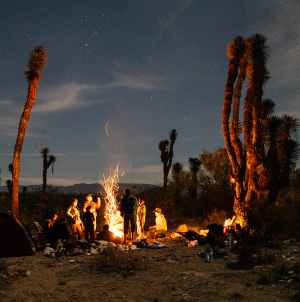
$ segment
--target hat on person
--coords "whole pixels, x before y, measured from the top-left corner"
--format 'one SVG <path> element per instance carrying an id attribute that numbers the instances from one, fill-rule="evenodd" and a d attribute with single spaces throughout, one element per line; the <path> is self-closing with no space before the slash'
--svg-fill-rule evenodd
<path id="1" fill-rule="evenodd" d="M 157 208 L 153 211 L 156 212 L 161 213 L 162 212 L 160 208 Z"/>
<path id="2" fill-rule="evenodd" d="M 88 197 L 89 196 L 93 197 L 93 194 L 91 193 L 86 196 Z"/>

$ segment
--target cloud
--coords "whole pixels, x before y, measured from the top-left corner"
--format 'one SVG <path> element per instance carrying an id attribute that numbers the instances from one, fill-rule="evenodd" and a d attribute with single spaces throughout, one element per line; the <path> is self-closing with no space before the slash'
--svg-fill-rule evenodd
<path id="1" fill-rule="evenodd" d="M 300 74 L 299 75 L 300 65 L 299 57 L 300 49 L 300 24 L 299 20 L 300 8 L 298 1 L 271 0 L 268 5 L 272 5 L 272 16 L 268 21 L 268 23 L 263 30 L 266 34 L 271 50 L 271 56 L 269 61 L 271 64 L 272 72 L 271 77 L 276 77 L 276 84 L 272 83 L 279 88 L 282 86 L 299 86 Z"/>
<path id="2" fill-rule="evenodd" d="M 175 13 L 171 15 L 171 17 L 163 24 L 162 24 L 160 29 L 153 43 L 152 47 L 155 48 L 162 38 L 163 36 L 172 26 L 184 11 L 192 4 L 191 1 L 183 1 L 180 3 L 181 5 Z"/>
<path id="3" fill-rule="evenodd" d="M 2 116 L 1 114 L 0 124 L 1 134 L 0 136 L 17 136 L 17 126 L 19 122 L 19 118 L 17 118 L 14 116 Z"/>
<path id="4" fill-rule="evenodd" d="M 134 168 L 127 171 L 124 172 L 128 174 L 139 173 L 147 174 L 158 173 L 158 172 L 162 173 L 162 165 L 149 165 L 147 166 L 142 166 L 138 168 L 134 169 Z"/>
<path id="5" fill-rule="evenodd" d="M 162 87 L 160 83 L 160 79 L 159 79 L 154 76 L 150 74 L 140 74 L 136 75 L 122 74 L 116 74 L 115 76 L 115 80 L 105 85 L 100 86 L 100 88 L 106 89 L 117 88 L 128 88 L 140 90 L 144 90 L 148 91 L 162 89 Z"/>
<path id="6" fill-rule="evenodd" d="M 63 85 L 49 88 L 41 92 L 39 96 L 39 100 L 34 108 L 35 112 L 40 113 L 49 113 L 53 112 L 62 111 L 72 108 L 73 109 L 79 108 L 90 105 L 92 103 L 89 101 L 80 99 L 80 94 L 84 92 L 95 92 L 96 86 L 92 85 L 73 83 Z"/>
<path id="7" fill-rule="evenodd" d="M 149 91 L 154 90 L 161 89 L 162 87 L 159 80 L 150 74 L 140 74 L 136 75 L 122 74 L 115 74 L 112 82 L 102 85 L 97 85 L 79 84 L 74 82 L 59 86 L 47 88 L 40 92 L 39 96 L 34 108 L 34 111 L 38 113 L 49 113 L 63 111 L 71 108 L 76 109 L 92 105 L 97 102 L 98 104 L 101 97 L 101 93 L 110 89 L 122 88 L 126 88 Z M 107 102 L 107 99 L 101 99 L 102 102 Z M 95 94 L 97 94 L 97 100 L 95 99 Z"/>
<path id="8" fill-rule="evenodd" d="M 139 75 L 134 77 L 132 76 L 118 75 L 116 80 L 116 84 L 122 87 L 132 88 L 142 90 L 155 90 L 161 87 L 159 83 L 157 83 L 152 75 L 148 75 L 144 74 L 143 75 Z"/>

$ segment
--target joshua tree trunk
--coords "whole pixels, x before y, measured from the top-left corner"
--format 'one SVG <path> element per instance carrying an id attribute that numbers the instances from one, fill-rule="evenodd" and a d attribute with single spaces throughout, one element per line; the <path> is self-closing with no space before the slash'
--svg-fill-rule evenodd
<path id="1" fill-rule="evenodd" d="M 43 186 L 42 190 L 44 195 L 46 193 L 47 181 L 47 172 L 48 168 L 52 165 L 52 173 L 53 171 L 53 165 L 56 160 L 56 158 L 52 155 L 48 156 L 49 150 L 48 148 L 44 148 L 40 150 L 43 158 Z"/>
<path id="2" fill-rule="evenodd" d="M 285 148 L 280 151 L 282 145 L 276 137 L 281 131 L 282 127 L 277 126 L 282 123 L 285 125 L 284 120 L 271 115 L 275 104 L 269 100 L 262 100 L 263 92 L 262 88 L 269 78 L 266 63 L 268 55 L 265 36 L 255 34 L 246 40 L 238 36 L 233 42 L 228 45 L 229 66 L 228 75 L 225 91 L 222 120 L 222 126 L 226 149 L 228 154 L 232 169 L 232 176 L 231 181 L 235 187 L 235 194 L 234 211 L 236 215 L 236 222 L 243 224 L 247 219 L 247 210 L 252 207 L 252 202 L 256 196 L 263 196 L 268 197 L 271 202 L 275 200 L 280 182 L 280 177 L 283 173 L 283 169 L 279 169 L 278 159 L 283 158 L 283 162 L 290 167 L 295 163 L 290 160 L 296 158 L 298 145 L 295 141 L 291 140 L 289 134 L 296 130 L 297 122 L 291 118 L 289 119 L 291 127 L 285 137 L 284 146 L 290 140 L 292 147 L 289 154 L 289 148 Z M 248 82 L 244 105 L 243 124 L 239 121 L 239 110 L 241 94 L 241 88 L 247 75 Z M 232 121 L 230 119 L 233 95 L 234 99 Z M 244 138 L 244 145 L 243 146 L 239 136 L 243 132 Z M 274 125 L 278 128 L 274 130 Z"/>
<path id="3" fill-rule="evenodd" d="M 25 104 L 24 110 L 20 121 L 17 140 L 15 146 L 13 160 L 13 178 L 12 201 L 12 212 L 19 218 L 19 204 L 18 195 L 19 179 L 20 157 L 24 140 L 26 129 L 29 119 L 30 115 L 35 99 L 38 88 L 38 78 L 34 77 L 28 84 L 28 91 L 27 100 Z"/>
<path id="4" fill-rule="evenodd" d="M 30 58 L 28 63 L 29 71 L 25 72 L 26 77 L 28 82 L 28 90 L 27 99 L 25 104 L 23 113 L 21 117 L 18 130 L 18 134 L 15 146 L 13 158 L 13 177 L 12 200 L 12 212 L 19 218 L 19 198 L 18 194 L 19 182 L 20 157 L 24 140 L 26 129 L 29 119 L 32 108 L 35 101 L 37 90 L 38 92 L 38 83 L 40 79 L 39 72 L 43 70 L 47 59 L 46 52 L 44 48 L 40 46 L 35 48 L 30 54 Z"/>
<path id="5" fill-rule="evenodd" d="M 167 188 L 168 180 L 168 175 L 172 165 L 173 155 L 173 148 L 178 134 L 174 128 L 173 130 L 171 130 L 169 134 L 170 140 L 170 148 L 168 149 L 169 144 L 168 140 L 161 141 L 158 146 L 161 152 L 161 161 L 163 164 L 163 168 L 164 182 L 163 186 L 165 190 Z"/>
<path id="6" fill-rule="evenodd" d="M 190 171 L 192 174 L 192 176 L 190 188 L 190 196 L 193 203 L 196 204 L 197 200 L 198 182 L 198 177 L 197 177 L 199 170 L 201 164 L 199 159 L 197 158 L 189 158 L 189 165 Z"/>

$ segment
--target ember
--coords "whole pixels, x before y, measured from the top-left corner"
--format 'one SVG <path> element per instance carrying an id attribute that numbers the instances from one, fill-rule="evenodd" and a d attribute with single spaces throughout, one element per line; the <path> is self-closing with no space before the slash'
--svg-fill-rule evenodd
<path id="1" fill-rule="evenodd" d="M 106 179 L 104 175 L 103 176 L 104 180 L 100 181 L 100 183 L 103 187 L 105 191 L 105 195 L 103 197 L 106 203 L 105 209 L 104 216 L 108 223 L 110 231 L 114 233 L 116 237 L 123 237 L 123 219 L 118 208 L 119 208 L 119 204 L 117 200 L 117 195 L 119 187 L 118 184 L 119 179 L 118 176 L 118 165 L 112 176 L 110 171 L 110 176 Z"/>

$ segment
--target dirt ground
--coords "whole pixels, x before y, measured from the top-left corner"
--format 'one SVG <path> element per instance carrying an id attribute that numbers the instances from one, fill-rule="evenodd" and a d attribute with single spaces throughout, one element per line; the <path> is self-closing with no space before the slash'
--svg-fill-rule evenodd
<path id="1" fill-rule="evenodd" d="M 204 246 L 190 248 L 182 241 L 167 240 L 163 242 L 169 247 L 155 250 L 145 249 L 121 252 L 113 254 L 65 256 L 55 258 L 47 257 L 41 251 L 32 256 L 0 259 L 0 301 L 4 302 L 9 301 L 75 301 L 120 301 L 124 302 L 141 301 L 161 302 L 166 301 L 210 301 L 251 301 L 255 302 L 300 301 L 300 287 L 299 276 L 293 271 L 289 271 L 279 280 L 274 284 L 262 285 L 257 283 L 259 272 L 268 270 L 268 264 L 245 268 L 237 266 L 238 254 L 233 252 L 227 253 L 221 249 L 212 263 L 206 263 L 203 258 Z M 294 242 L 283 243 L 271 249 L 278 259 L 290 264 L 300 262 L 300 243 Z"/>

